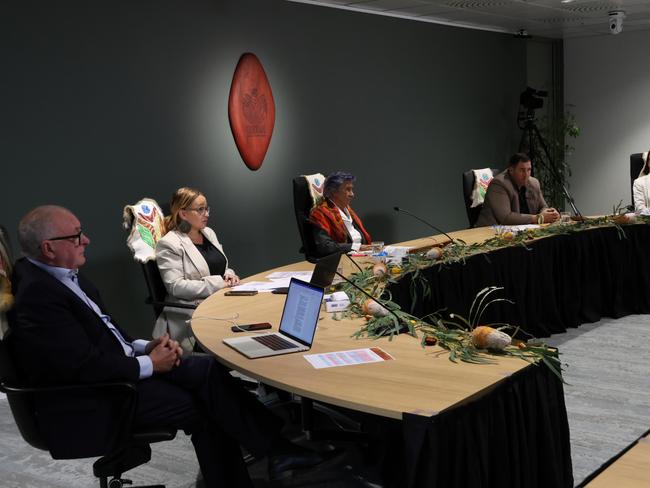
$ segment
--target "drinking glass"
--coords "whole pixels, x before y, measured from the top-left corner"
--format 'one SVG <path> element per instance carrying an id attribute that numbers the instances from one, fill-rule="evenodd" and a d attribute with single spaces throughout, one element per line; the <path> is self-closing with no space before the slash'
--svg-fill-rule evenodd
<path id="1" fill-rule="evenodd" d="M 373 241 L 372 244 L 372 252 L 373 254 L 377 254 L 382 252 L 384 247 L 384 242 L 382 241 Z"/>

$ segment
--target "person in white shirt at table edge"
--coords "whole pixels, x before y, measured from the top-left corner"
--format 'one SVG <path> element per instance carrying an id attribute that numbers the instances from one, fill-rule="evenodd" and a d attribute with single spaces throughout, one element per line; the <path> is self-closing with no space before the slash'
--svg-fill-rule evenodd
<path id="1" fill-rule="evenodd" d="M 633 183 L 633 195 L 635 212 L 640 213 L 650 213 L 650 168 L 649 163 L 650 155 L 650 151 L 644 154 L 644 164 L 638 178 L 635 179 Z"/>

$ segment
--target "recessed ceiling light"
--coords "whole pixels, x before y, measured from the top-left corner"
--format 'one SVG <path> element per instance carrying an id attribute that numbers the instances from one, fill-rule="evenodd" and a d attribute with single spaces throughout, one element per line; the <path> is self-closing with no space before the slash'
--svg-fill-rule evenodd
<path id="1" fill-rule="evenodd" d="M 576 0 L 561 0 L 562 5 L 563 4 L 566 4 L 574 2 Z"/>

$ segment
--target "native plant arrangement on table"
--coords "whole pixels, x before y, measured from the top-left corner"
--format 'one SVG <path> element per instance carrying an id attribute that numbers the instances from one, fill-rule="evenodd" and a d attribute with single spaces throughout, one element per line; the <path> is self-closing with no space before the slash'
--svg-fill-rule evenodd
<path id="1" fill-rule="evenodd" d="M 558 235 L 574 234 L 589 229 L 612 227 L 616 228 L 620 239 L 626 238 L 624 229 L 625 225 L 650 224 L 650 216 L 637 215 L 626 212 L 620 201 L 618 205 L 613 206 L 612 214 L 599 217 L 593 217 L 567 223 L 544 224 L 537 228 L 530 228 L 520 232 L 515 232 L 512 226 L 495 226 L 495 236 L 478 243 L 468 244 L 458 238 L 445 246 L 435 246 L 426 251 L 410 254 L 407 261 L 398 266 L 398 270 L 390 269 L 389 273 L 393 280 L 399 280 L 401 276 L 410 273 L 417 274 L 418 270 L 437 264 L 445 265 L 460 262 L 464 264 L 466 260 L 475 255 L 482 255 L 489 260 L 489 252 L 507 247 L 520 246 L 528 249 L 527 244 L 536 239 Z"/>
<path id="2" fill-rule="evenodd" d="M 621 240 L 626 237 L 624 227 L 628 225 L 650 224 L 650 216 L 626 214 L 620 203 L 613 208 L 612 215 L 568 223 L 559 223 L 532 228 L 522 232 L 514 232 L 505 227 L 494 236 L 480 243 L 468 244 L 458 238 L 444 246 L 433 246 L 427 250 L 410 254 L 399 264 L 379 262 L 351 275 L 349 279 L 377 299 L 377 303 L 348 283 L 342 283 L 341 288 L 350 298 L 351 305 L 348 310 L 332 315 L 335 320 L 344 317 L 365 317 L 366 323 L 352 336 L 374 338 L 387 337 L 391 339 L 396 335 L 405 331 L 415 337 L 419 337 L 423 345 L 437 345 L 448 351 L 450 360 L 477 363 L 493 363 L 495 355 L 517 357 L 535 364 L 543 363 L 561 379 L 562 366 L 556 350 L 548 348 L 543 342 L 533 338 L 526 341 L 511 338 L 526 332 L 508 324 L 481 324 L 481 319 L 487 307 L 497 302 L 510 302 L 502 298 L 492 298 L 492 294 L 503 289 L 493 286 L 483 289 L 476 296 L 466 318 L 456 312 L 445 316 L 445 311 L 441 310 L 420 318 L 405 311 L 393 300 L 387 285 L 406 279 L 411 279 L 410 287 L 412 312 L 418 299 L 428 299 L 431 294 L 430 285 L 423 270 L 437 265 L 442 266 L 458 262 L 463 263 L 472 256 L 481 255 L 489 260 L 489 251 L 518 245 L 530 250 L 528 244 L 536 239 L 556 235 L 570 234 L 596 228 L 615 227 Z M 513 331 L 509 336 L 505 331 Z"/>
<path id="3" fill-rule="evenodd" d="M 449 352 L 449 359 L 453 362 L 460 361 L 479 364 L 495 363 L 494 356 L 506 356 L 517 357 L 534 364 L 543 363 L 562 381 L 562 367 L 556 350 L 550 349 L 542 342 L 514 340 L 504 330 L 514 330 L 513 336 L 520 330 L 505 323 L 496 323 L 480 325 L 483 314 L 490 305 L 499 302 L 514 303 L 506 298 L 491 298 L 492 294 L 504 288 L 494 286 L 485 288 L 476 295 L 467 318 L 455 313 L 445 316 L 441 310 L 420 318 L 401 310 L 400 306 L 392 301 L 385 285 L 394 280 L 392 270 L 399 268 L 379 263 L 360 272 L 354 273 L 349 279 L 375 297 L 376 301 L 369 298 L 350 284 L 344 283 L 341 288 L 350 296 L 351 307 L 341 314 L 343 316 L 363 316 L 367 322 L 352 336 L 356 338 L 367 337 L 376 339 L 388 336 L 390 341 L 399 333 L 406 332 L 415 337 L 419 337 L 423 347 L 437 345 Z M 336 314 L 334 319 L 339 319 L 340 315 Z M 380 298 L 387 293 L 388 298 Z"/>
<path id="4" fill-rule="evenodd" d="M 348 296 L 350 300 L 350 306 L 346 311 L 333 314 L 333 319 L 338 320 L 343 317 L 356 317 L 361 316 L 366 317 L 366 325 L 352 336 L 361 337 L 365 335 L 375 338 L 388 336 L 390 340 L 396 335 L 402 332 L 405 326 L 410 334 L 415 335 L 411 315 L 402 311 L 399 305 L 391 300 L 390 292 L 386 289 L 386 285 L 395 280 L 389 277 L 391 273 L 397 274 L 401 273 L 401 269 L 396 266 L 389 267 L 382 263 L 378 263 L 373 266 L 351 275 L 348 279 L 371 296 L 376 297 L 376 301 L 371 299 L 365 294 L 349 283 L 341 283 L 341 288 Z M 387 295 L 387 298 L 379 298 L 383 295 Z"/>
<path id="5" fill-rule="evenodd" d="M 494 363 L 492 356 L 506 356 L 517 357 L 533 364 L 543 363 L 562 381 L 562 366 L 557 350 L 548 348 L 542 341 L 532 338 L 527 341 L 513 339 L 520 329 L 506 323 L 493 323 L 480 325 L 483 314 L 490 305 L 498 302 L 515 303 L 505 298 L 491 298 L 492 294 L 503 289 L 502 287 L 490 286 L 479 291 L 473 301 L 467 318 L 455 313 L 450 314 L 448 319 L 439 311 L 429 315 L 415 329 L 420 332 L 423 346 L 436 344 L 449 351 L 449 359 L 454 362 L 458 360 L 471 363 Z M 506 333 L 505 330 L 513 330 L 512 336 Z"/>

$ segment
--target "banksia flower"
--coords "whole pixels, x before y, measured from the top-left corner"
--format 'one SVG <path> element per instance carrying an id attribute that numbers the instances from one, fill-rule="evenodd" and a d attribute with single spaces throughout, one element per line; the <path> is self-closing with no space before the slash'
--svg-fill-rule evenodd
<path id="1" fill-rule="evenodd" d="M 387 268 L 384 262 L 377 262 L 373 267 L 372 271 L 375 278 L 382 278 L 387 272 Z"/>
<path id="2" fill-rule="evenodd" d="M 512 338 L 507 334 L 488 326 L 478 326 L 472 332 L 472 341 L 475 346 L 480 349 L 491 349 L 502 350 L 507 346 L 511 344 Z"/>
<path id="3" fill-rule="evenodd" d="M 438 259 L 442 256 L 443 252 L 441 248 L 439 247 L 433 247 L 428 251 L 426 253 L 426 257 L 430 259 Z"/>
<path id="4" fill-rule="evenodd" d="M 362 310 L 364 315 L 371 315 L 377 317 L 382 317 L 388 315 L 389 311 L 385 307 L 374 301 L 368 298 L 362 305 Z"/>

